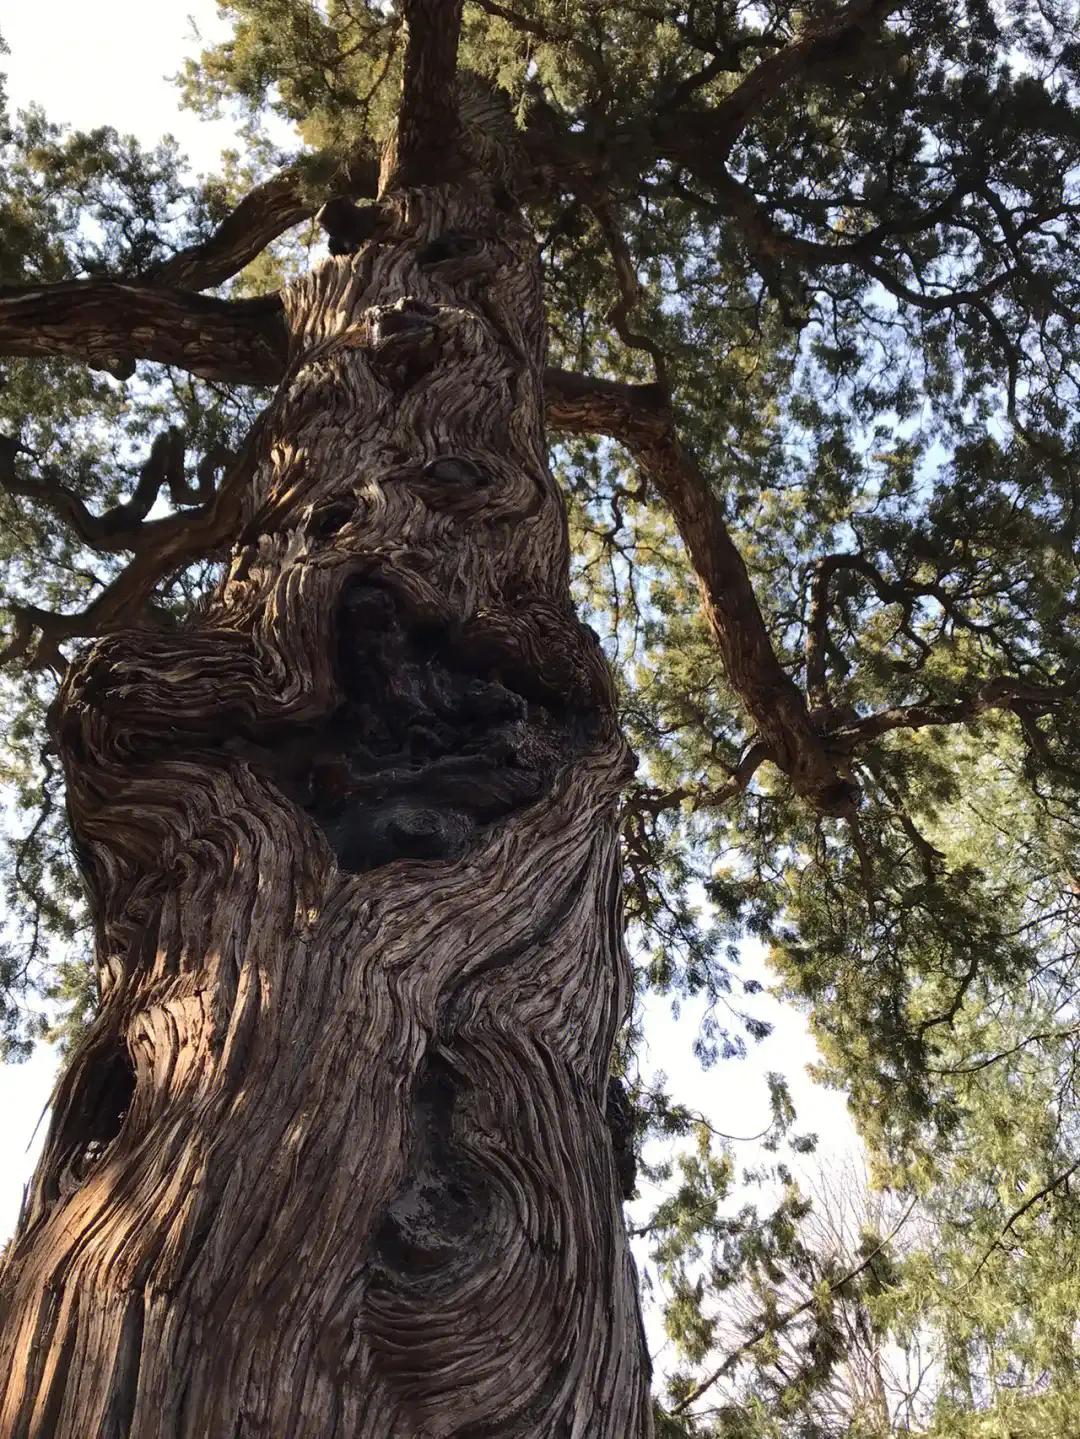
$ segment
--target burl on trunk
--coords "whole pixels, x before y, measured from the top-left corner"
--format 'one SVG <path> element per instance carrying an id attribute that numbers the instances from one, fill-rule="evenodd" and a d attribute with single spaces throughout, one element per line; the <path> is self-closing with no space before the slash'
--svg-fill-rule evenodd
<path id="1" fill-rule="evenodd" d="M 459 162 L 434 183 L 431 155 L 408 137 L 432 122 L 409 112 L 409 77 L 446 63 L 441 20 L 424 48 L 415 3 L 399 146 L 362 248 L 330 259 L 287 293 L 292 363 L 250 446 L 250 483 L 229 571 L 199 622 L 179 632 L 131 631 L 100 641 L 71 668 L 53 715 L 54 736 L 66 763 L 71 821 L 96 911 L 104 1006 L 57 1090 L 51 1133 L 3 1273 L 0 1431 L 6 1439 L 409 1438 L 419 1436 L 635 1439 L 650 1432 L 647 1371 L 606 1106 L 610 1049 L 628 1007 L 630 979 L 620 928 L 616 798 L 629 767 L 603 659 L 570 606 L 565 511 L 547 470 L 541 384 L 545 339 L 537 249 L 519 212 L 492 180 Z"/>

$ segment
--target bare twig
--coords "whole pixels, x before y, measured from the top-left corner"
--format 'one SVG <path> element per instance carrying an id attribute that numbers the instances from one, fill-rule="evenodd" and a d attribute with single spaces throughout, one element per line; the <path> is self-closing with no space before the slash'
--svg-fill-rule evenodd
<path id="1" fill-rule="evenodd" d="M 727 1373 L 738 1360 L 764 1338 L 785 1328 L 794 1320 L 820 1303 L 816 1292 L 811 1298 L 785 1311 L 770 1322 L 762 1325 L 724 1359 L 723 1363 L 674 1406 L 672 1413 L 683 1413 Z M 836 1293 L 861 1275 L 895 1238 L 912 1213 L 918 1200 L 916 1195 L 889 1234 L 858 1264 L 827 1286 L 829 1293 Z"/>

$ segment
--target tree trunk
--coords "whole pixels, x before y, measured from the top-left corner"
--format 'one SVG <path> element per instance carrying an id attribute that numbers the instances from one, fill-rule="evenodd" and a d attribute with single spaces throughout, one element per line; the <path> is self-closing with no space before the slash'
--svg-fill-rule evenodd
<path id="1" fill-rule="evenodd" d="M 607 1108 L 609 1054 L 630 1000 L 630 974 L 621 936 L 616 798 L 629 766 L 601 653 L 570 607 L 565 512 L 546 466 L 541 380 L 545 347 L 537 250 L 515 207 L 482 180 L 418 185 L 400 171 L 360 252 L 330 260 L 288 292 L 291 368 L 250 445 L 251 483 L 229 573 L 198 623 L 176 633 L 133 631 L 99 641 L 68 673 L 51 725 L 66 766 L 71 821 L 97 915 L 103 1009 L 58 1086 L 50 1135 L 4 1270 L 0 1298 L 0 1431 L 6 1439 L 495 1436 L 637 1439 L 650 1433 L 647 1369 Z"/>

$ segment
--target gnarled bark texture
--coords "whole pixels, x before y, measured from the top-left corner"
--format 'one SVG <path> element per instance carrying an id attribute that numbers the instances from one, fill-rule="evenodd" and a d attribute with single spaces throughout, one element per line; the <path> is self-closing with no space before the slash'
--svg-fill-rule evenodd
<path id="1" fill-rule="evenodd" d="M 495 1436 L 637 1439 L 649 1433 L 647 1367 L 620 1204 L 620 1158 L 607 1121 L 608 1061 L 631 985 L 620 932 L 616 796 L 629 767 L 601 654 L 570 608 L 564 510 L 546 467 L 542 384 L 545 344 L 536 248 L 515 209 L 476 177 L 416 186 L 405 166 L 382 199 L 375 237 L 357 253 L 330 260 L 286 294 L 290 370 L 260 424 L 232 567 L 200 623 L 174 635 L 132 630 L 100 640 L 69 672 L 52 723 L 68 772 L 71 819 L 98 914 L 104 1009 L 59 1086 L 49 1140 L 2 1277 L 0 1431 L 6 1439 Z"/>

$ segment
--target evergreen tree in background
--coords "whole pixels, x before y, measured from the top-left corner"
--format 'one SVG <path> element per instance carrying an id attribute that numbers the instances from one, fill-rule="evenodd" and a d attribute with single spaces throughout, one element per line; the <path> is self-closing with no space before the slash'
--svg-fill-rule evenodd
<path id="1" fill-rule="evenodd" d="M 194 1436 L 839 1439 L 1069 1436 L 1080 1408 L 1080 1134 L 1078 1128 L 1080 341 L 1080 12 L 1071 3 L 772 5 L 618 0 L 235 0 L 232 37 L 185 68 L 185 101 L 236 116 L 241 147 L 215 176 L 193 179 L 170 142 L 150 151 L 108 129 L 72 135 L 36 111 L 3 118 L 0 188 L 0 564 L 3 568 L 3 774 L 18 813 L 3 869 L 13 917 L 0 939 L 0 1016 L 9 1057 L 25 1054 L 59 1003 L 69 1049 L 41 1161 L 0 1273 L 0 1433 L 19 1439 Z M 745 1173 L 738 1146 L 638 1070 L 636 992 L 705 1000 L 701 1061 L 735 1060 L 760 1032 L 737 962 L 745 938 L 767 944 L 782 996 L 803 1011 L 868 1148 L 870 1175 L 798 1185 L 800 1136 L 782 1078 L 771 1080 L 772 1123 Z M 629 1239 L 677 1358 L 652 1384 Z M 656 1204 L 626 1231 L 636 1158 Z"/>

